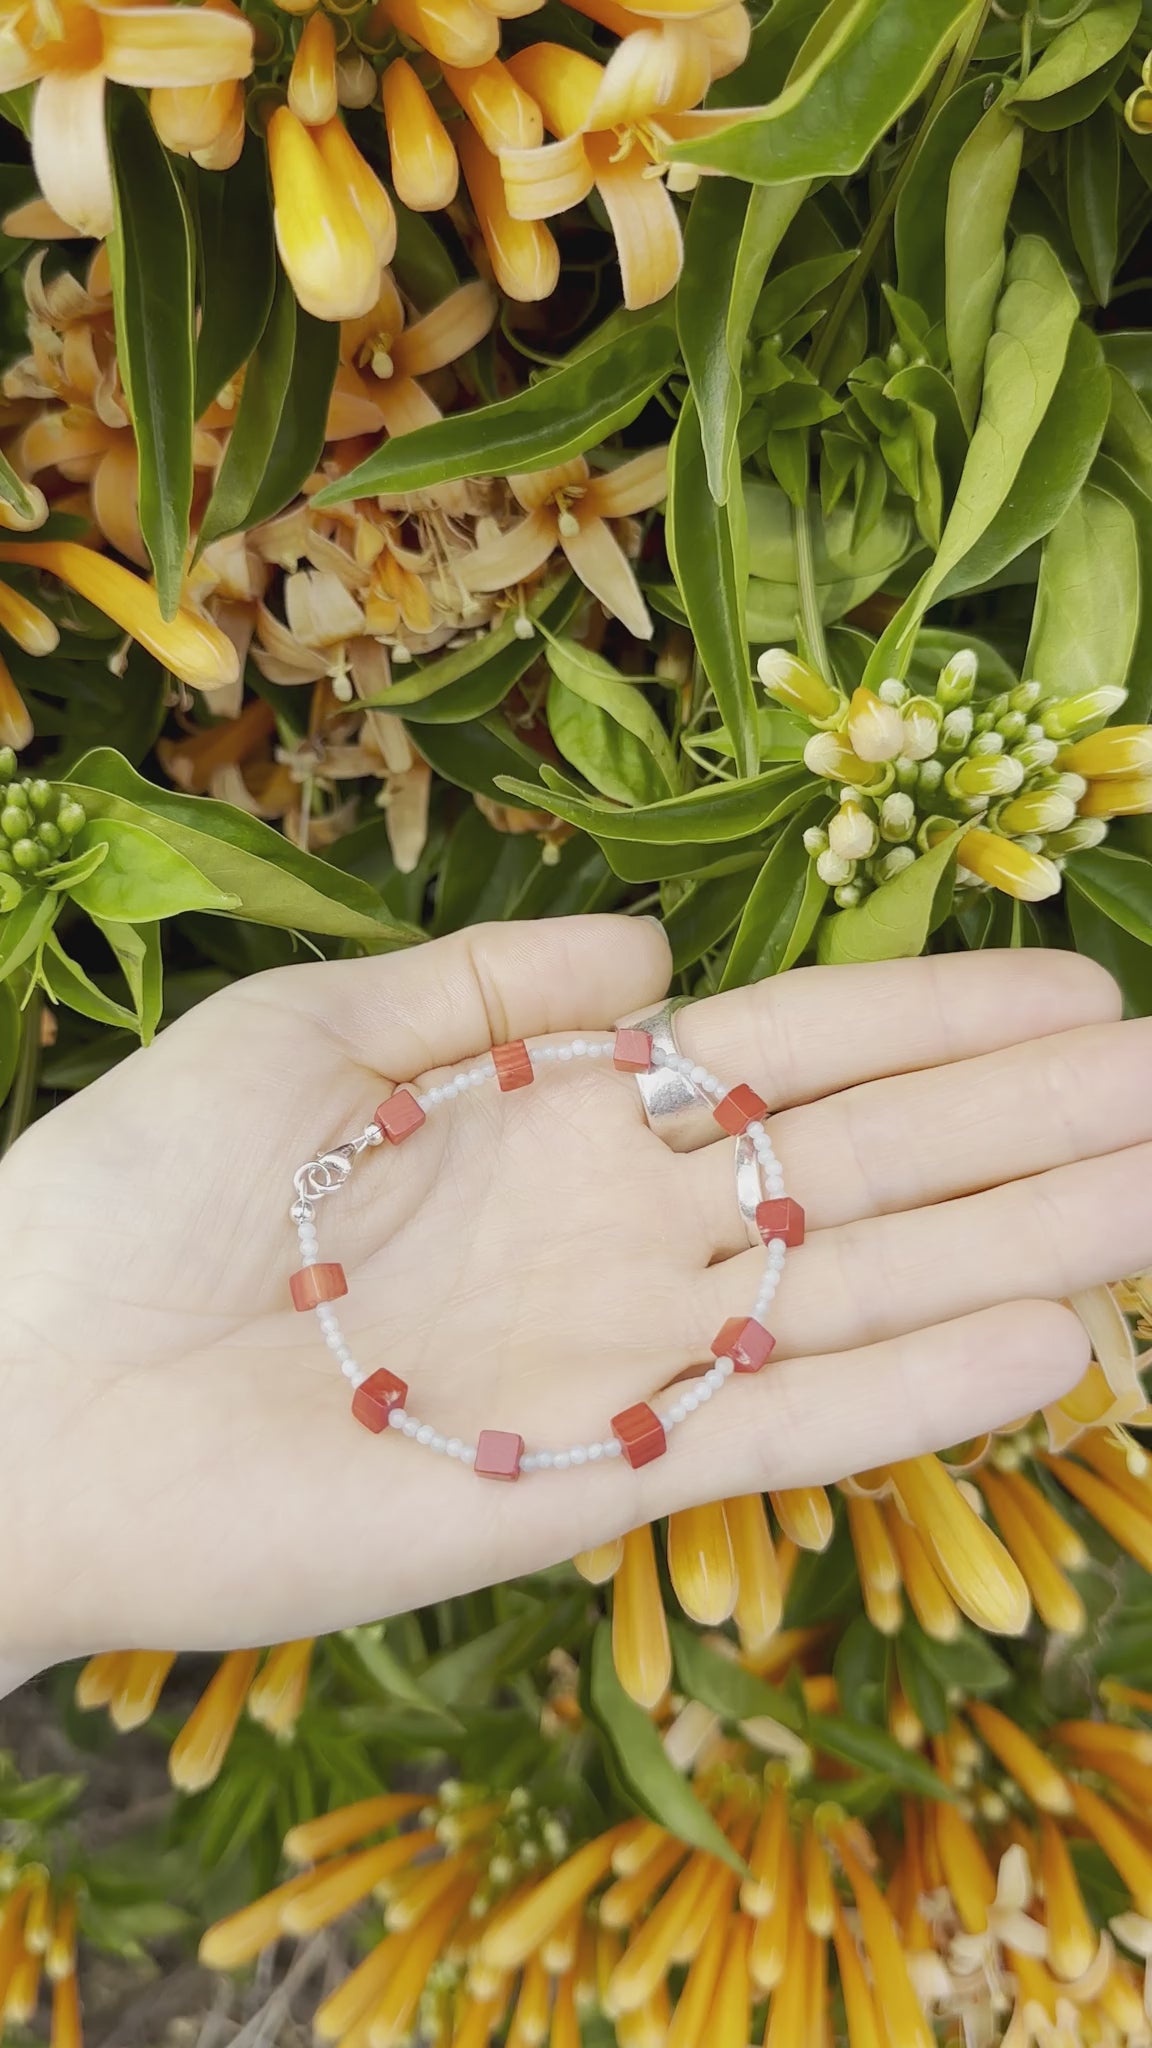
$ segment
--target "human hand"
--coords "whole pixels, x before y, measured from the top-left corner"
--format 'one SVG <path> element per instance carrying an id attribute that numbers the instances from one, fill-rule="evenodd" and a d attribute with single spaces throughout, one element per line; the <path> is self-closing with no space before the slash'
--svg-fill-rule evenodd
<path id="1" fill-rule="evenodd" d="M 299 1258 L 288 1210 L 296 1166 L 363 1127 L 390 1082 L 414 1081 L 511 1038 L 598 1029 L 662 996 L 669 970 L 666 942 L 652 923 L 602 917 L 480 928 L 402 955 L 275 970 L 217 995 L 23 1136 L 0 1170 L 0 1238 L 6 1250 L 0 1393 L 6 1544 L 0 1644 L 39 1663 L 107 1646 L 223 1647 L 319 1633 L 538 1568 L 686 1504 L 820 1481 L 960 1440 L 1058 1397 L 1087 1366 L 1088 1341 L 1061 1296 L 1152 1263 L 1152 1023 L 1120 1024 L 1114 984 L 1083 958 L 1040 950 L 800 972 L 702 1002 L 676 1019 L 684 1052 L 767 1096 L 787 1187 L 807 1209 L 808 1242 L 790 1254 L 772 1319 L 779 1346 L 761 1376 L 736 1380 L 672 1438 L 668 1455 L 637 1473 L 620 1461 L 501 1486 L 358 1424 L 313 1318 L 292 1313 L 286 1280 Z M 632 1078 L 577 1061 L 523 1092 L 477 1091 L 401 1148 L 371 1151 L 320 1220 L 322 1251 L 349 1274 L 341 1320 L 363 1369 L 386 1365 L 411 1384 L 413 1408 L 450 1434 L 503 1426 L 550 1445 L 604 1435 L 611 1415 L 708 1361 L 711 1336 L 755 1297 L 763 1253 L 748 1250 L 736 1202 L 731 1140 L 675 1155 L 647 1128 Z"/>

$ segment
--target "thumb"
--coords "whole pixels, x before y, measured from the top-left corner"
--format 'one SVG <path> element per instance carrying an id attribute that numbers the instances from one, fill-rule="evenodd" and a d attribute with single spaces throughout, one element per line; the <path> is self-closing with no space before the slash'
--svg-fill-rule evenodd
<path id="1" fill-rule="evenodd" d="M 619 1016 L 662 999 L 672 966 L 667 939 L 654 919 L 595 915 L 477 926 L 402 953 L 279 971 L 278 996 L 314 1016 L 341 1040 L 350 1058 L 395 1081 L 409 1080 L 433 1068 L 477 1056 L 508 1040 L 571 1030 L 609 1028 Z"/>

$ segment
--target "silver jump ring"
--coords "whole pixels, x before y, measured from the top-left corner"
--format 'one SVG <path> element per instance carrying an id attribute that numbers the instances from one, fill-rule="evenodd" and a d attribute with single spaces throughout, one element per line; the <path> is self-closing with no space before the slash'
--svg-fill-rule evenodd
<path id="1" fill-rule="evenodd" d="M 646 1120 L 655 1134 L 671 1149 L 678 1152 L 690 1152 L 714 1141 L 718 1133 L 711 1103 L 683 1074 L 655 1065 L 649 1072 L 635 1075 Z M 640 1012 L 619 1020 L 620 1027 L 643 1030 L 651 1039 L 654 1053 L 681 1054 L 675 1031 L 675 1013 L 690 1003 L 690 998 L 678 997 L 669 999 L 653 1012 Z"/>

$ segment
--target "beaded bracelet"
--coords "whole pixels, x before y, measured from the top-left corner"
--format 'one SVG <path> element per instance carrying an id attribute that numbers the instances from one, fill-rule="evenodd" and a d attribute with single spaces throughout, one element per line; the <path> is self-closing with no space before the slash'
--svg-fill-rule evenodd
<path id="1" fill-rule="evenodd" d="M 314 1311 L 327 1345 L 353 1389 L 352 1415 L 373 1434 L 389 1428 L 491 1480 L 513 1481 L 523 1473 L 564 1470 L 622 1456 L 635 1470 L 665 1454 L 669 1433 L 734 1376 L 760 1372 L 776 1345 L 764 1322 L 778 1286 L 787 1248 L 804 1241 L 804 1211 L 784 1191 L 783 1177 L 763 1120 L 768 1106 L 746 1083 L 730 1089 L 708 1070 L 681 1055 L 657 1049 L 643 1028 L 621 1027 L 609 1038 L 586 1037 L 528 1048 L 522 1040 L 499 1046 L 476 1064 L 456 1070 L 451 1079 L 418 1093 L 401 1086 L 384 1102 L 360 1135 L 300 1167 L 294 1177 L 296 1196 L 289 1213 L 297 1227 L 302 1265 L 288 1284 L 297 1311 Z M 432 1113 L 494 1079 L 503 1093 L 530 1086 L 544 1066 L 610 1058 L 616 1071 L 637 1074 L 661 1066 L 681 1074 L 708 1101 L 721 1131 L 751 1146 L 761 1181 L 755 1223 L 767 1248 L 767 1263 L 750 1317 L 728 1319 L 711 1345 L 713 1362 L 697 1383 L 679 1392 L 668 1388 L 660 1408 L 641 1401 L 612 1418 L 608 1438 L 588 1444 L 526 1452 L 522 1436 L 506 1430 L 482 1429 L 475 1444 L 443 1434 L 408 1411 L 408 1384 L 385 1367 L 364 1373 L 348 1348 L 333 1303 L 349 1291 L 342 1265 L 320 1261 L 315 1219 L 316 1203 L 344 1186 L 360 1153 L 386 1142 L 396 1147 L 412 1138 Z"/>

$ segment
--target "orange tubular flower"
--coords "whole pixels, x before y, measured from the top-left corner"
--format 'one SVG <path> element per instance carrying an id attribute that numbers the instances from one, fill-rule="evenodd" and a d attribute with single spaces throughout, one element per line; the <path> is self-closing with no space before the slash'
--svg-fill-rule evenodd
<path id="1" fill-rule="evenodd" d="M 104 118 L 105 80 L 140 88 L 200 88 L 220 86 L 248 77 L 253 63 L 253 29 L 238 8 L 232 6 L 127 4 L 87 4 L 87 0 L 67 0 L 52 9 L 6 8 L 5 34 L 0 51 L 0 91 L 10 91 L 37 81 L 31 128 L 33 158 L 43 196 L 65 222 L 86 236 L 104 237 L 113 226 L 114 204 Z"/>
<path id="2" fill-rule="evenodd" d="M 654 174 L 661 161 L 660 145 L 652 123 L 660 105 L 660 92 L 697 96 L 707 85 L 706 58 L 694 49 L 665 65 L 637 66 L 631 51 L 638 38 L 629 38 L 604 68 L 582 53 L 551 43 L 536 44 L 509 59 L 508 70 L 538 105 L 556 144 L 530 149 L 501 149 L 500 160 L 511 217 L 526 221 L 541 220 L 579 203 L 595 183 L 609 216 L 618 252 L 626 306 L 635 309 L 662 299 L 678 280 L 683 258 L 682 238 L 676 211 L 661 178 Z"/>
<path id="3" fill-rule="evenodd" d="M 438 211 L 447 207 L 456 195 L 460 165 L 447 131 L 416 72 L 404 58 L 397 58 L 385 71 L 382 82 L 382 100 L 389 147 L 393 185 L 402 203 L 414 211 Z"/>
<path id="4" fill-rule="evenodd" d="M 318 7 L 306 24 L 295 53 L 288 80 L 288 104 L 299 120 L 309 127 L 318 127 L 334 119 L 337 113 L 337 55 L 335 34 L 330 17 Z"/>
<path id="5" fill-rule="evenodd" d="M 120 565 L 75 542 L 61 541 L 0 542 L 0 560 L 20 563 L 52 573 L 102 611 L 186 683 L 208 690 L 235 683 L 240 668 L 235 650 L 222 631 L 209 620 L 182 606 L 171 621 L 163 618 L 153 586 Z"/>
<path id="6" fill-rule="evenodd" d="M 385 427 L 390 434 L 401 434 L 440 419 L 440 409 L 418 381 L 464 356 L 488 333 L 496 316 L 496 300 L 488 286 L 478 280 L 464 284 L 426 314 L 406 325 L 406 310 L 390 272 L 384 272 L 379 295 L 370 313 L 345 325 L 341 345 L 346 367 L 339 373 L 327 430 L 330 440 Z"/>
<path id="7" fill-rule="evenodd" d="M 465 125 L 457 137 L 458 152 L 478 224 L 497 284 L 507 296 L 523 304 L 549 298 L 559 278 L 559 252 L 553 235 L 537 218 L 516 219 L 509 209 L 500 160 L 487 150 L 474 130 Z"/>
<path id="8" fill-rule="evenodd" d="M 346 152 L 329 137 L 327 149 L 321 148 L 320 133 L 314 136 L 287 106 L 276 108 L 268 125 L 267 135 L 274 202 L 274 221 L 278 250 L 300 304 L 316 318 L 341 321 L 363 317 L 376 302 L 384 258 L 380 253 L 379 231 L 384 221 L 384 207 L 376 207 L 377 232 L 364 220 L 358 187 L 342 181 L 335 161 L 350 152 L 363 164 L 349 137 Z M 363 165 L 368 180 L 374 175 Z"/>
<path id="9" fill-rule="evenodd" d="M 243 146 L 245 127 L 245 98 L 242 87 L 233 80 L 214 85 L 186 87 L 154 87 L 149 102 L 153 123 L 162 142 L 171 152 L 191 158 L 204 169 L 227 170 L 237 161 Z"/>
<path id="10" fill-rule="evenodd" d="M 627 462 L 614 471 L 593 477 L 583 457 L 552 469 L 509 478 L 510 487 L 528 515 L 518 527 L 476 550 L 461 569 L 469 588 L 480 592 L 508 588 L 536 573 L 559 546 L 586 587 L 637 637 L 650 638 L 652 624 L 632 570 L 606 522 L 645 510 L 660 502 L 667 492 L 666 449 L 656 449 Z"/>

